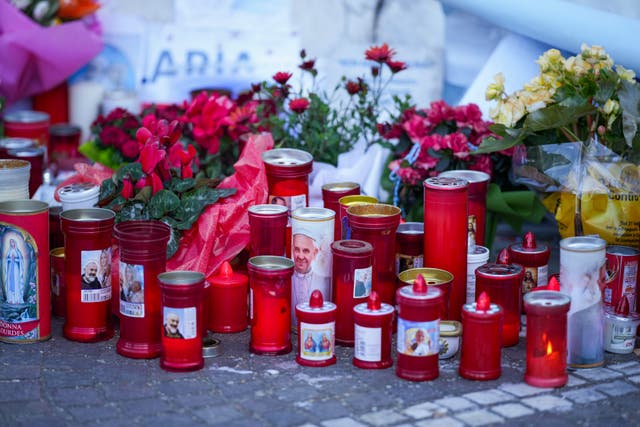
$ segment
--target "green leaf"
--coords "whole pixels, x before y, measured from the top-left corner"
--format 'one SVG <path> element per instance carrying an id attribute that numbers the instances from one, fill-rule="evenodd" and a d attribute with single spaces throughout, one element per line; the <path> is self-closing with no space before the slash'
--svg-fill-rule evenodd
<path id="1" fill-rule="evenodd" d="M 170 190 L 162 189 L 157 192 L 150 200 L 148 206 L 149 215 L 153 218 L 158 219 L 162 218 L 166 214 L 175 210 L 180 206 L 180 198 Z"/>
<path id="2" fill-rule="evenodd" d="M 117 170 L 114 175 L 114 179 L 117 183 L 121 183 L 124 178 L 128 177 L 134 181 L 139 181 L 145 174 L 143 173 L 141 163 L 135 162 L 133 163 L 129 163 L 124 165 Z"/>
<path id="3" fill-rule="evenodd" d="M 623 80 L 621 85 L 621 89 L 618 93 L 618 97 L 622 111 L 622 115 L 623 133 L 628 146 L 632 146 L 634 138 L 638 135 L 638 125 L 640 122 L 640 85 Z"/>
<path id="4" fill-rule="evenodd" d="M 196 180 L 193 178 L 180 179 L 178 178 L 174 178 L 169 182 L 168 188 L 174 192 L 181 193 L 185 192 L 194 188 L 196 184 Z"/>
<path id="5" fill-rule="evenodd" d="M 109 199 L 115 195 L 118 188 L 111 178 L 103 180 L 101 184 L 100 189 L 100 194 L 99 198 L 101 201 Z"/>
<path id="6" fill-rule="evenodd" d="M 554 104 L 545 108 L 529 113 L 525 119 L 524 123 L 524 127 L 533 132 L 537 132 L 549 129 L 559 128 L 570 125 L 580 118 L 595 112 L 595 107 L 589 104 L 572 107 L 564 107 L 558 104 Z"/>
<path id="7" fill-rule="evenodd" d="M 183 234 L 183 233 L 172 226 L 172 230 L 170 236 L 167 246 L 166 256 L 168 260 L 170 258 L 178 251 L 180 244 L 180 240 Z"/>
<path id="8" fill-rule="evenodd" d="M 140 219 L 151 219 L 145 213 L 145 206 L 143 203 L 136 201 L 126 201 L 120 211 L 120 220 L 123 221 L 133 220 Z"/>
<path id="9" fill-rule="evenodd" d="M 509 136 L 505 136 L 501 140 L 491 136 L 484 139 L 477 150 L 472 153 L 475 154 L 485 154 L 499 151 L 507 149 L 512 147 L 516 145 L 520 142 L 519 139 L 513 138 Z"/>

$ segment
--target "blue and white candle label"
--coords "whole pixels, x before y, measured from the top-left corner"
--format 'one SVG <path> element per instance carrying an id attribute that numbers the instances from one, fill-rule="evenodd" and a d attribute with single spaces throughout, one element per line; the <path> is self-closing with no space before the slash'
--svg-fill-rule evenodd
<path id="1" fill-rule="evenodd" d="M 365 298 L 369 296 L 371 292 L 372 286 L 372 267 L 370 266 L 368 267 L 354 270 L 354 287 L 353 298 Z"/>
<path id="2" fill-rule="evenodd" d="M 124 263 L 121 260 L 119 264 L 120 302 L 120 314 L 131 317 L 142 318 L 145 316 L 144 293 L 144 266 L 140 265 Z"/>
<path id="3" fill-rule="evenodd" d="M 168 338 L 187 339 L 197 338 L 196 307 L 181 308 L 163 307 L 163 335 Z"/>
<path id="4" fill-rule="evenodd" d="M 427 322 L 420 322 L 410 321 L 399 318 L 397 328 L 397 349 L 398 353 L 414 356 L 427 356 L 439 354 L 439 319 Z"/>
<path id="5" fill-rule="evenodd" d="M 369 362 L 380 362 L 382 359 L 382 328 L 376 328 L 366 327 L 355 324 L 355 334 L 354 355 L 356 359 Z"/>
<path id="6" fill-rule="evenodd" d="M 335 322 L 331 322 L 323 324 L 312 324 L 300 322 L 300 358 L 308 360 L 319 361 L 331 359 L 334 353 L 335 327 Z"/>
<path id="7" fill-rule="evenodd" d="M 107 301 L 111 299 L 111 247 L 100 250 L 89 250 L 81 251 L 81 302 L 86 303 L 90 303 Z"/>

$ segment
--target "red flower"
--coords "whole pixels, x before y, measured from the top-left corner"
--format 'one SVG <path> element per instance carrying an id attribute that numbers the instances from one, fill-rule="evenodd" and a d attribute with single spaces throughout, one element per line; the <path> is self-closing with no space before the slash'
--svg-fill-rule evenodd
<path id="1" fill-rule="evenodd" d="M 316 59 L 312 59 L 311 60 L 303 61 L 299 66 L 299 68 L 306 71 L 310 71 L 314 69 Z"/>
<path id="2" fill-rule="evenodd" d="M 354 95 L 361 91 L 361 87 L 360 83 L 349 80 L 345 85 L 345 87 L 347 91 L 350 95 Z"/>
<path id="3" fill-rule="evenodd" d="M 282 85 L 286 84 L 288 80 L 292 77 L 292 73 L 280 72 L 278 72 L 271 77 L 278 83 Z"/>
<path id="4" fill-rule="evenodd" d="M 296 98 L 298 99 L 294 99 L 289 102 L 289 108 L 294 112 L 298 114 L 300 114 L 307 110 L 309 106 L 309 101 L 305 98 Z"/>
<path id="5" fill-rule="evenodd" d="M 401 71 L 405 70 L 407 67 L 406 63 L 399 61 L 395 61 L 387 60 L 386 63 L 394 74 Z"/>
<path id="6" fill-rule="evenodd" d="M 242 135 L 251 131 L 249 125 L 259 122 L 256 112 L 257 108 L 257 102 L 252 101 L 244 105 L 238 107 L 231 111 L 228 117 L 223 122 L 228 126 L 227 130 L 228 134 L 233 140 L 237 140 Z"/>
<path id="7" fill-rule="evenodd" d="M 391 50 L 385 42 L 382 46 L 373 46 L 368 49 L 365 53 L 365 59 L 370 60 L 377 62 L 381 64 L 386 62 L 392 59 L 396 52 L 392 48 Z"/>
<path id="8" fill-rule="evenodd" d="M 118 149 L 126 142 L 128 141 L 129 137 L 121 128 L 113 126 L 105 126 L 101 131 L 99 136 L 100 138 L 101 144 L 107 146 L 111 145 Z"/>
<path id="9" fill-rule="evenodd" d="M 375 66 L 371 68 L 371 73 L 373 77 L 377 77 L 379 75 L 380 69 L 379 67 Z"/>
<path id="10" fill-rule="evenodd" d="M 140 151 L 140 146 L 137 141 L 133 140 L 129 140 L 123 144 L 120 148 L 123 156 L 128 159 L 135 159 L 138 155 Z"/>
<path id="11" fill-rule="evenodd" d="M 403 129 L 401 125 L 397 123 L 393 125 L 387 122 L 383 123 L 378 123 L 377 126 L 378 132 L 382 138 L 389 140 L 399 138 L 403 135 Z"/>
<path id="12" fill-rule="evenodd" d="M 134 194 L 133 185 L 130 179 L 128 178 L 124 178 L 123 181 L 123 185 L 122 196 L 126 199 L 132 198 Z"/>
<path id="13" fill-rule="evenodd" d="M 159 145 L 157 141 L 148 141 L 144 146 L 140 152 L 139 162 L 141 163 L 142 169 L 147 175 L 151 174 L 155 169 L 158 164 L 166 157 L 166 152 L 164 149 L 160 149 Z"/>

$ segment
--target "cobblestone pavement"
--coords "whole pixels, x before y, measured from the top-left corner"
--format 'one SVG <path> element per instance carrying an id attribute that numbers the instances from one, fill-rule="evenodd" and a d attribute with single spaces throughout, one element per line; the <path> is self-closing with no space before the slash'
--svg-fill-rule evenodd
<path id="1" fill-rule="evenodd" d="M 53 339 L 30 345 L 15 345 L 0 343 L 0 426 L 51 426 L 75 425 L 118 426 L 141 425 L 180 427 L 184 425 L 345 427 L 356 426 L 418 426 L 544 425 L 637 425 L 640 415 L 640 361 L 636 355 L 606 355 L 606 365 L 602 368 L 570 372 L 569 384 L 559 389 L 532 388 L 523 382 L 525 345 L 522 333 L 519 345 L 502 351 L 502 376 L 496 381 L 469 381 L 457 376 L 458 357 L 440 362 L 440 377 L 434 381 L 415 383 L 399 379 L 393 367 L 385 370 L 361 370 L 351 364 L 352 348 L 337 347 L 338 364 L 323 368 L 301 367 L 295 361 L 295 352 L 282 356 L 256 356 L 248 352 L 249 332 L 215 336 L 222 341 L 222 353 L 219 357 L 207 359 L 203 370 L 190 373 L 170 373 L 160 369 L 158 360 L 134 360 L 119 356 L 115 351 L 116 337 L 103 343 L 79 344 L 62 338 L 62 319 L 53 318 Z"/>

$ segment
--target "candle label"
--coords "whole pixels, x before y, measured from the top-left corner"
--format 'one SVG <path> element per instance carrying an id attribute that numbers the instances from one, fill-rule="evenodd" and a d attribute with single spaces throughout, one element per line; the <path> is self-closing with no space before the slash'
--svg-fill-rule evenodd
<path id="1" fill-rule="evenodd" d="M 522 290 L 523 294 L 527 293 L 538 286 L 545 286 L 548 281 L 548 265 L 544 265 L 537 267 L 525 267 L 524 275 L 522 285 Z"/>
<path id="2" fill-rule="evenodd" d="M 353 298 L 364 298 L 369 296 L 371 292 L 372 284 L 372 266 L 360 269 L 354 269 L 354 285 Z"/>
<path id="3" fill-rule="evenodd" d="M 120 313 L 130 317 L 143 318 L 145 314 L 144 295 L 144 266 L 140 265 L 124 263 L 121 260 L 119 264 L 120 302 Z"/>
<path id="4" fill-rule="evenodd" d="M 382 360 L 381 342 L 382 340 L 382 328 L 375 328 L 365 327 L 355 324 L 355 334 L 354 355 L 356 359 L 369 362 L 378 362 Z"/>
<path id="5" fill-rule="evenodd" d="M 163 335 L 168 338 L 187 339 L 197 338 L 196 307 L 181 308 L 165 307 L 163 309 Z"/>
<path id="6" fill-rule="evenodd" d="M 291 213 L 297 209 L 302 208 L 307 206 L 306 194 L 301 194 L 299 195 L 289 196 L 273 195 L 269 195 L 268 199 L 268 203 L 273 204 L 281 205 L 287 207 L 288 215 L 288 221 L 287 226 L 291 228 Z"/>
<path id="7" fill-rule="evenodd" d="M 300 335 L 301 339 L 300 346 L 300 358 L 308 360 L 319 361 L 331 359 L 334 353 L 335 327 L 335 322 L 331 322 L 322 324 L 313 324 L 302 322 L 300 324 Z"/>
<path id="8" fill-rule="evenodd" d="M 397 273 L 410 269 L 415 268 L 423 268 L 423 256 L 422 254 L 414 256 L 412 255 L 408 255 L 397 253 L 396 256 L 396 269 Z"/>
<path id="9" fill-rule="evenodd" d="M 87 250 L 81 251 L 81 302 L 86 303 L 90 303 L 107 301 L 111 299 L 111 247 L 100 250 Z"/>
<path id="10" fill-rule="evenodd" d="M 605 345 L 605 349 L 608 351 L 623 353 L 631 352 L 635 345 L 636 333 L 636 328 L 635 324 L 618 324 L 608 321 L 607 322 L 607 327 L 610 328 L 610 333 L 606 333 L 608 341 Z"/>
<path id="11" fill-rule="evenodd" d="M 254 310 L 253 312 L 254 305 L 254 301 L 253 290 L 251 287 L 249 290 L 249 319 L 252 320 L 253 320 L 254 316 Z"/>
<path id="12" fill-rule="evenodd" d="M 414 356 L 429 356 L 439 353 L 439 319 L 427 322 L 421 322 L 409 321 L 399 317 L 397 328 L 397 349 L 398 353 Z"/>

